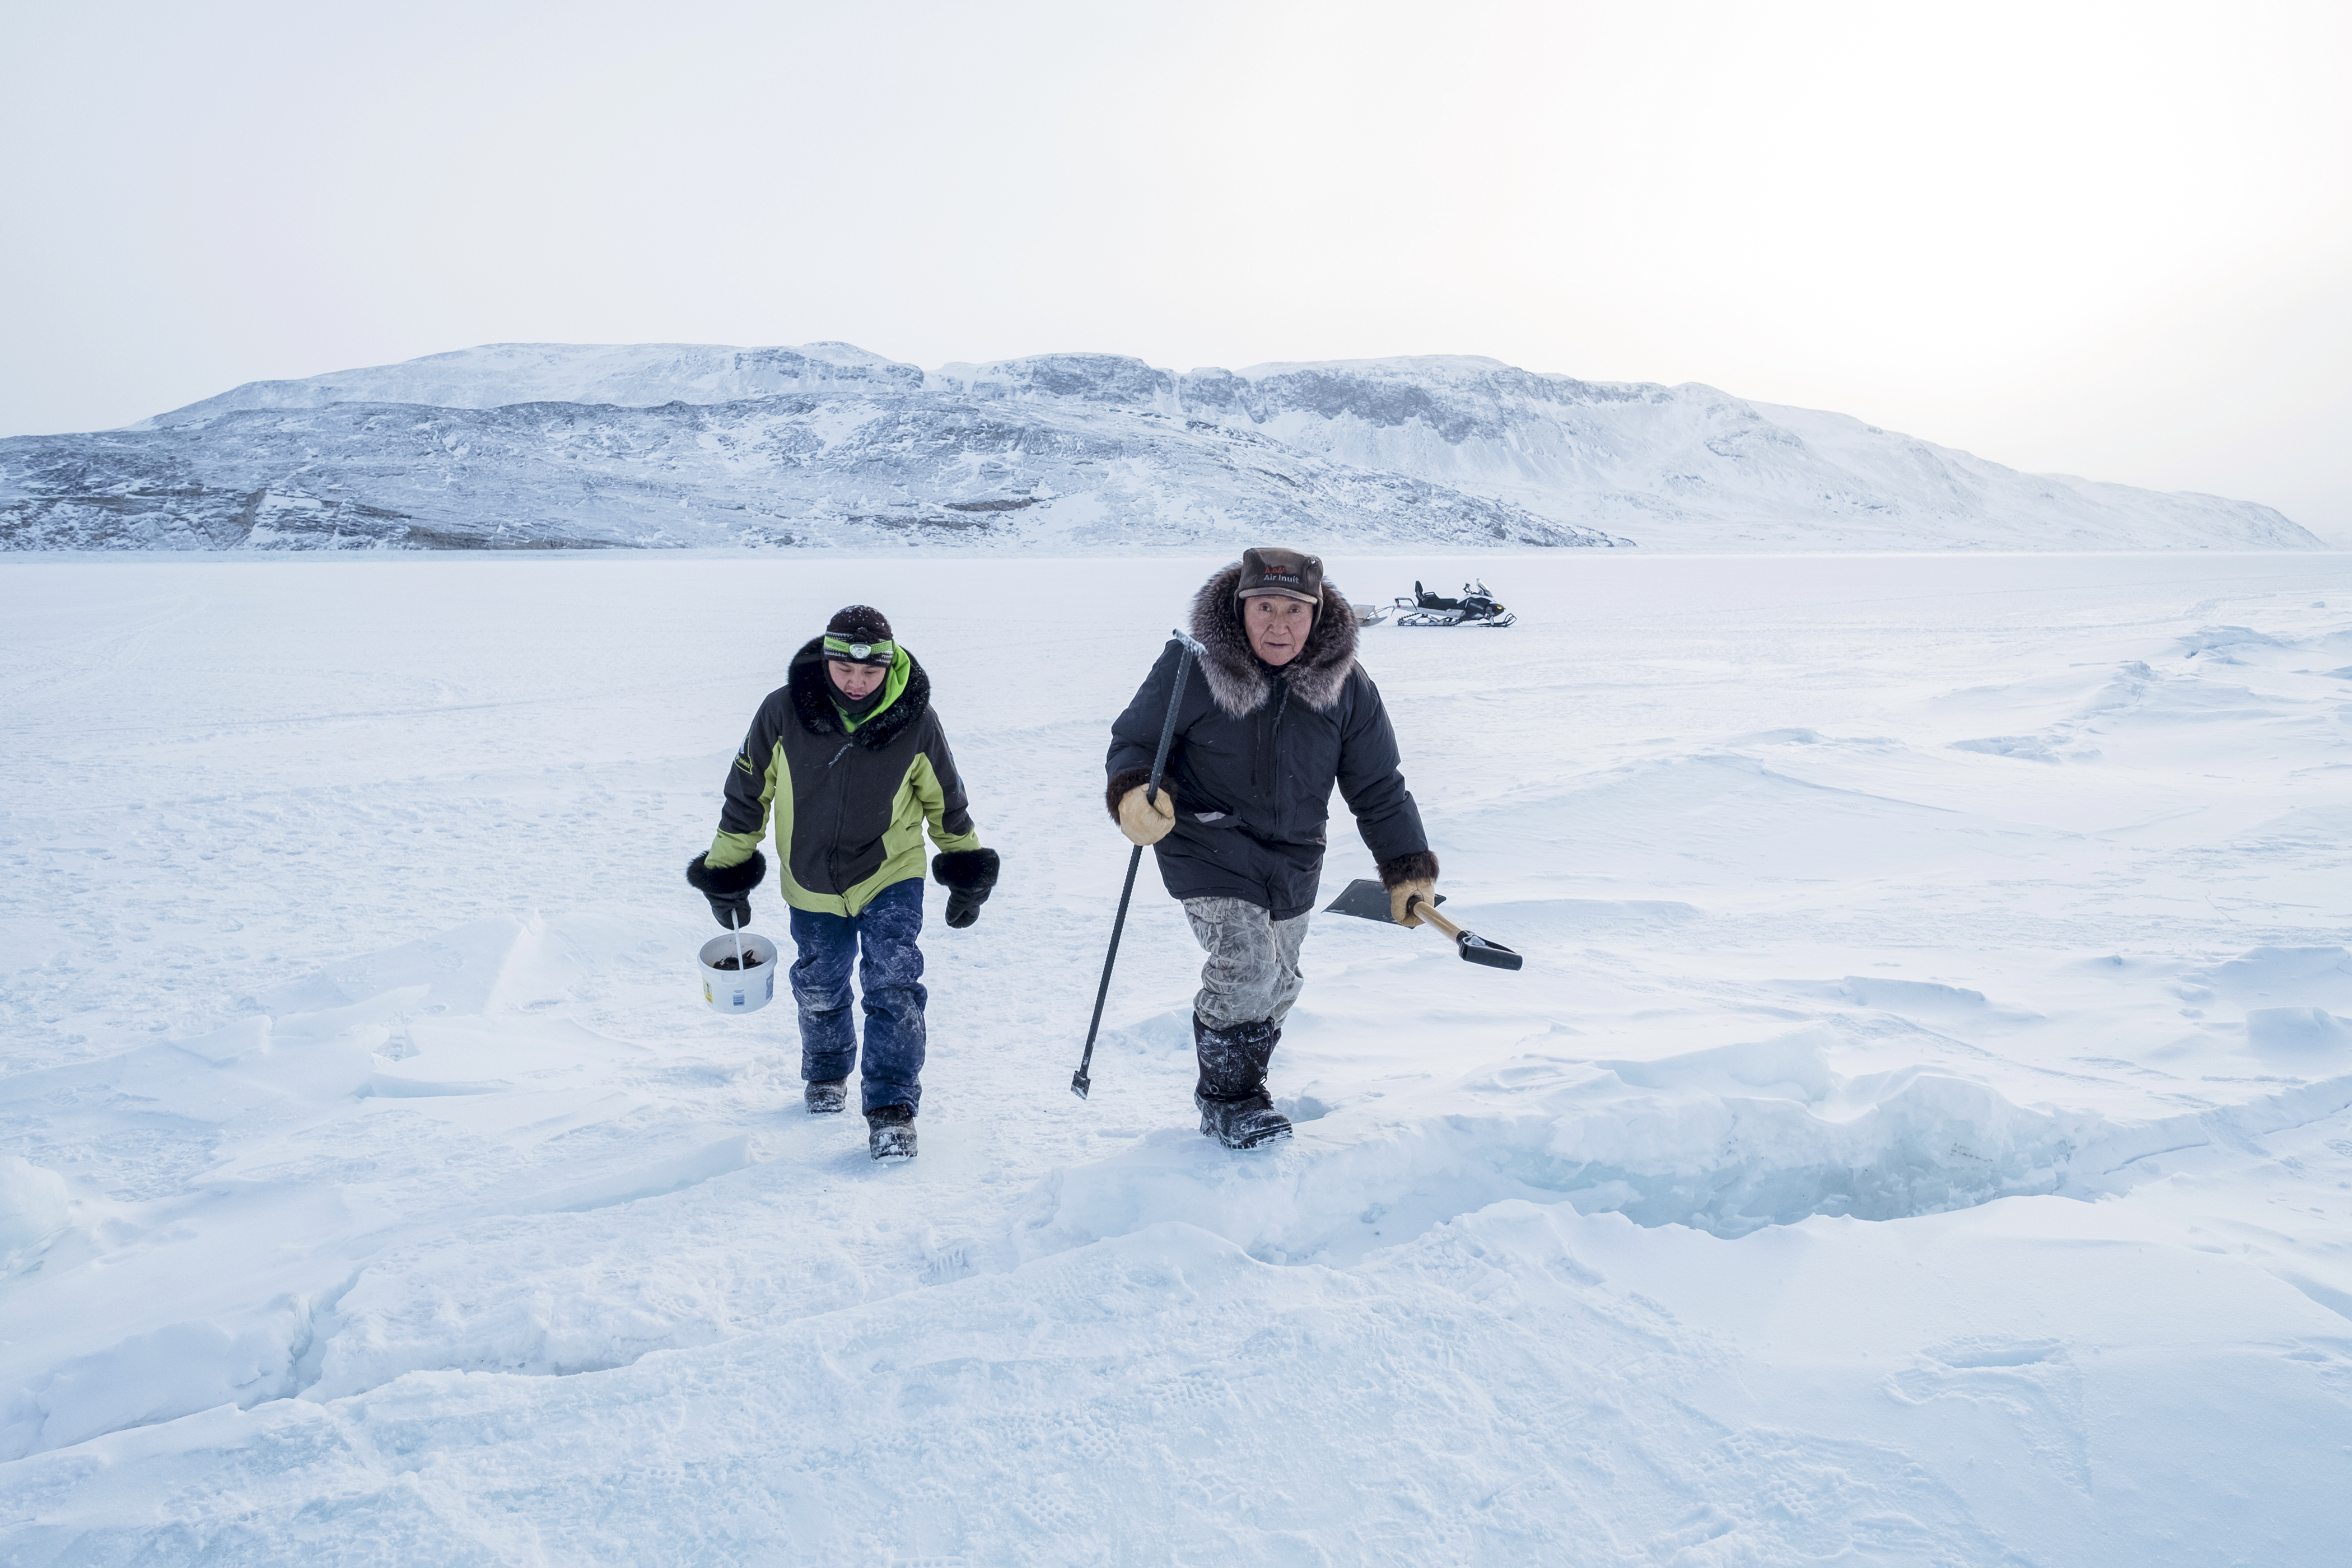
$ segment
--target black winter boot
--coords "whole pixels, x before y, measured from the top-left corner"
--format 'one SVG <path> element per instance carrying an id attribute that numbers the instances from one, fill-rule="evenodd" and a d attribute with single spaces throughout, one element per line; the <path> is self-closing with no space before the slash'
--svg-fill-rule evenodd
<path id="1" fill-rule="evenodd" d="M 1232 1149 L 1248 1149 L 1291 1135 L 1291 1123 L 1273 1108 L 1265 1089 L 1266 1067 L 1280 1035 L 1269 1019 L 1215 1028 L 1195 1015 L 1193 1021 L 1199 1072 L 1194 1099 L 1202 1116 L 1201 1131 Z"/>
<path id="2" fill-rule="evenodd" d="M 845 1110 L 846 1095 L 846 1079 L 829 1080 L 812 1080 L 805 1084 L 805 1100 L 808 1110 L 813 1114 L 837 1113 Z"/>
<path id="3" fill-rule="evenodd" d="M 867 1110 L 866 1116 L 869 1128 L 869 1152 L 874 1159 L 912 1159 L 918 1152 L 913 1109 L 903 1105 L 888 1105 Z"/>

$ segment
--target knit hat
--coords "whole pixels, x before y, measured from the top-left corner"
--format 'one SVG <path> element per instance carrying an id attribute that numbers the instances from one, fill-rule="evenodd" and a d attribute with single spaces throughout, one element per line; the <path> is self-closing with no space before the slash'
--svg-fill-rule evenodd
<path id="1" fill-rule="evenodd" d="M 890 625 L 881 611 L 866 605 L 852 605 L 838 611 L 828 623 L 824 641 L 825 658 L 887 668 L 894 663 L 897 651 Z"/>

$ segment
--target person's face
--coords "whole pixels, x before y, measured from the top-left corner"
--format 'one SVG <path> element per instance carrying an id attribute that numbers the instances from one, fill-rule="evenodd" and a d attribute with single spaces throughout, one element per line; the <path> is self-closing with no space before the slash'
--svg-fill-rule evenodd
<path id="1" fill-rule="evenodd" d="M 884 681 L 888 672 L 886 668 L 829 658 L 827 665 L 830 679 L 844 696 L 854 701 L 864 699 Z"/>
<path id="2" fill-rule="evenodd" d="M 1302 601 L 1270 593 L 1244 600 L 1243 623 L 1252 649 L 1265 664 L 1279 668 L 1292 660 L 1303 647 L 1313 624 L 1315 606 Z"/>

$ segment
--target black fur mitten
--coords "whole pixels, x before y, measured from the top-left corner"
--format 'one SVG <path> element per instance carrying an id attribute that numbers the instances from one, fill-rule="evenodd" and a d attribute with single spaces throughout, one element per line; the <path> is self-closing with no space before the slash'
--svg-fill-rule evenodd
<path id="1" fill-rule="evenodd" d="M 986 901 L 1000 874 L 1000 858 L 994 849 L 982 848 L 961 851 L 941 852 L 932 858 L 932 877 L 950 890 L 945 917 L 950 927 L 963 928 L 975 922 L 980 906 Z"/>
<path id="2" fill-rule="evenodd" d="M 732 930 L 749 926 L 751 920 L 750 892 L 764 879 L 765 860 L 760 850 L 754 848 L 749 859 L 735 866 L 714 869 L 707 865 L 708 851 L 696 857 L 687 868 L 687 880 L 708 898 L 715 919 L 723 927 Z"/>

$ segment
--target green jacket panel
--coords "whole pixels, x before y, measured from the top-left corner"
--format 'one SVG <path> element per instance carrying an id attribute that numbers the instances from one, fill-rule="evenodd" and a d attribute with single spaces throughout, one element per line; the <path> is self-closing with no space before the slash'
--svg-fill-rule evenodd
<path id="1" fill-rule="evenodd" d="M 791 906 L 813 911 L 855 916 L 886 886 L 924 876 L 923 832 L 942 850 L 975 849 L 980 844 L 943 728 L 929 706 L 929 677 L 908 654 L 907 679 L 897 700 L 847 732 L 832 696 L 818 637 L 794 656 L 787 683 L 762 701 L 740 752 L 730 764 L 720 823 L 707 864 L 720 868 L 750 858 L 772 815 L 781 893 Z"/>

